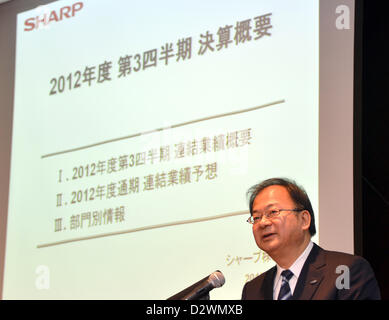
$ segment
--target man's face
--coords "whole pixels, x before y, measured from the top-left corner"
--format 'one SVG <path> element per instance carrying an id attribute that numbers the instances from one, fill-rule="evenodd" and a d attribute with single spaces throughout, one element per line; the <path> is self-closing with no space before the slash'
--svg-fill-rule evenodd
<path id="1" fill-rule="evenodd" d="M 281 255 L 288 251 L 293 249 L 304 241 L 304 223 L 300 217 L 300 212 L 281 211 L 279 215 L 271 219 L 264 217 L 253 225 L 253 233 L 258 247 L 266 252 L 271 256 Z M 296 205 L 290 196 L 286 188 L 278 185 L 274 185 L 266 188 L 257 195 L 253 203 L 252 213 L 254 217 L 269 209 L 295 209 Z"/>

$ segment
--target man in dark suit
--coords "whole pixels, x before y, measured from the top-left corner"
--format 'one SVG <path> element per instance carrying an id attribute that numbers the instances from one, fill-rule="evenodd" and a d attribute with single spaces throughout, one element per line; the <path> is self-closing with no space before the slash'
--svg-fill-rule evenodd
<path id="1" fill-rule="evenodd" d="M 259 248 L 268 253 L 277 265 L 244 285 L 241 299 L 291 300 L 332 299 L 380 299 L 380 291 L 372 269 L 367 261 L 361 257 L 343 253 L 324 250 L 312 242 L 311 238 L 316 232 L 313 210 L 309 198 L 303 188 L 299 187 L 295 182 L 287 179 L 273 178 L 264 181 L 250 188 L 248 192 L 250 199 L 249 205 L 251 215 L 248 220 L 253 226 L 253 232 L 255 240 Z"/>

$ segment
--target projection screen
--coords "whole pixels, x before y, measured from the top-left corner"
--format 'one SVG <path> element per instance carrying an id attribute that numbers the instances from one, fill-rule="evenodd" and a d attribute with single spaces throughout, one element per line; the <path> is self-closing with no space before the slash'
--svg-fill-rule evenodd
<path id="1" fill-rule="evenodd" d="M 250 226 L 246 221 L 249 216 L 246 192 L 250 186 L 269 177 L 288 177 L 305 187 L 313 205 L 318 233 L 312 240 L 328 249 L 353 252 L 353 133 L 354 1 L 282 0 L 203 1 L 185 2 L 172 0 L 143 2 L 95 0 L 72 1 L 62 0 L 19 13 L 17 20 L 12 142 L 3 283 L 3 299 L 165 299 L 216 270 L 220 270 L 227 278 L 224 286 L 211 292 L 211 299 L 240 299 L 243 284 L 275 265 L 270 257 L 256 246 Z"/>

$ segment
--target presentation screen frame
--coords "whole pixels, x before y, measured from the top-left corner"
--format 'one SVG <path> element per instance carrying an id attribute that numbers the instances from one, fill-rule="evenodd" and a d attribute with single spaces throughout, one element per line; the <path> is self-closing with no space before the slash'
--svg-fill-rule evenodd
<path id="1" fill-rule="evenodd" d="M 362 254 L 361 166 L 360 162 L 361 118 L 361 80 L 362 12 L 362 2 L 350 0 L 320 0 L 320 12 L 326 12 L 327 16 L 321 16 L 320 25 L 320 92 L 331 92 L 331 95 L 320 94 L 319 99 L 320 111 L 319 136 L 320 151 L 319 174 L 320 183 L 319 194 L 319 211 L 327 213 L 320 216 L 320 245 L 327 249 Z M 31 1 L 27 4 L 22 1 L 16 0 L 0 6 L 1 47 L 0 58 L 1 73 L 0 80 L 0 94 L 2 98 L 2 106 L 0 110 L 1 132 L 0 146 L 2 151 L 0 161 L 1 192 L 0 205 L 0 235 L 0 297 L 2 297 L 6 231 L 8 208 L 9 185 L 14 89 L 16 22 L 16 14 L 55 1 Z M 343 75 L 352 75 L 353 79 L 338 77 L 339 69 L 344 70 Z M 333 117 L 340 111 L 346 119 Z M 344 212 L 353 213 L 345 216 Z M 350 53 L 350 49 L 355 51 Z M 350 60 L 351 55 L 354 59 Z"/>

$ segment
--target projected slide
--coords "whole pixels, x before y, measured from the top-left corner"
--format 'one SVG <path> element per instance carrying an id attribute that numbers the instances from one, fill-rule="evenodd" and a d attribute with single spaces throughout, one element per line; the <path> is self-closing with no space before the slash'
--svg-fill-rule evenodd
<path id="1" fill-rule="evenodd" d="M 318 217 L 318 47 L 318 1 L 307 0 L 285 1 L 157 1 L 137 2 L 129 1 L 86 0 L 82 1 L 59 1 L 18 15 L 12 159 L 3 295 L 5 299 L 165 299 L 218 269 L 227 278 L 224 286 L 211 292 L 211 299 L 239 299 L 244 283 L 274 265 L 270 257 L 256 246 L 250 226 L 246 221 L 249 216 L 246 194 L 248 188 L 263 179 L 274 177 L 290 177 L 306 188 Z"/>

